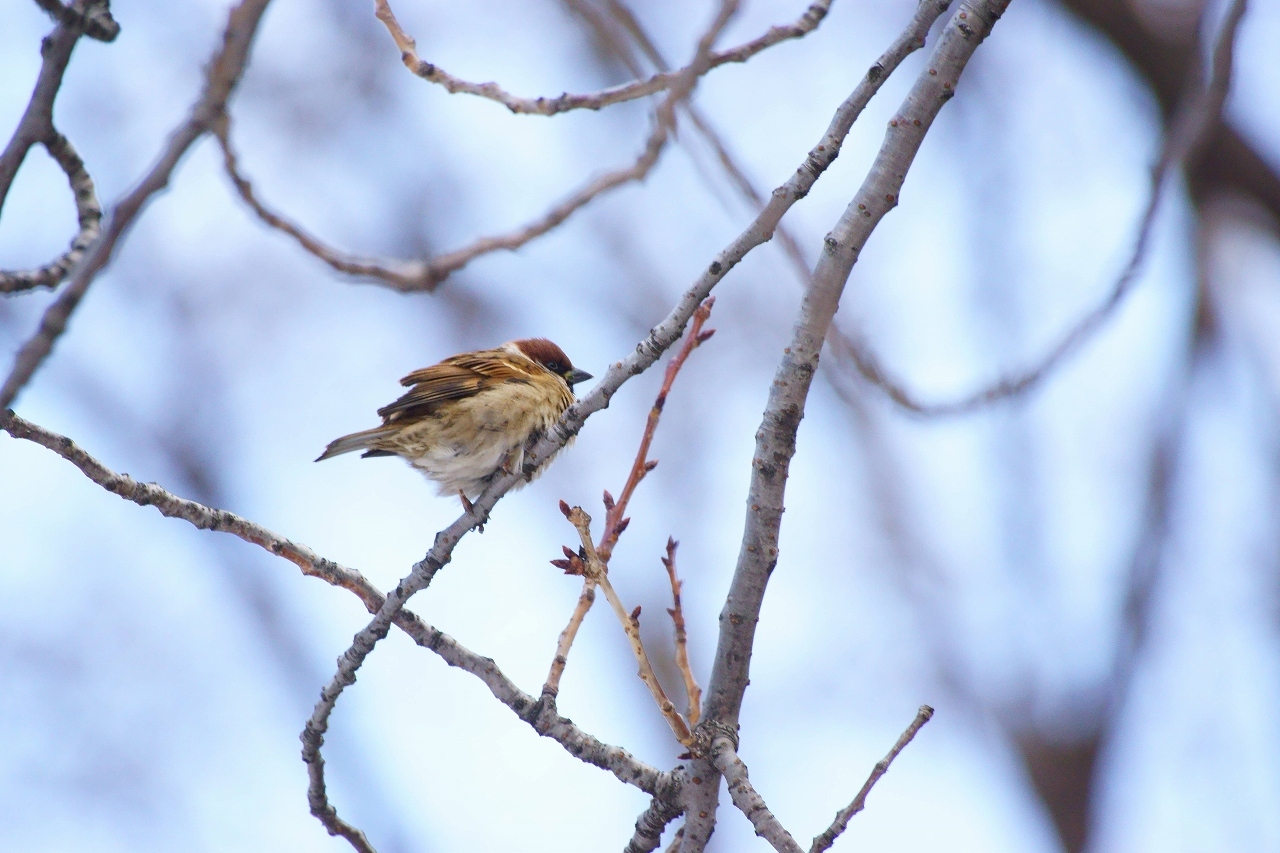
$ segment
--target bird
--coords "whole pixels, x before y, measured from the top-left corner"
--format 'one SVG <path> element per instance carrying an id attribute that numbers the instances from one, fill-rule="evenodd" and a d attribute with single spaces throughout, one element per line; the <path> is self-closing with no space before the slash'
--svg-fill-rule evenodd
<path id="1" fill-rule="evenodd" d="M 524 449 L 531 438 L 548 430 L 575 400 L 574 385 L 594 377 L 575 367 L 561 348 L 544 337 L 510 341 L 496 348 L 459 354 L 408 374 L 399 382 L 410 389 L 394 402 L 377 410 L 383 425 L 334 439 L 315 462 L 361 449 L 363 457 L 399 456 L 438 485 L 439 495 L 458 494 L 467 513 L 472 512 L 472 502 L 499 470 L 510 472 L 522 469 Z M 542 472 L 550 457 L 525 482 Z"/>

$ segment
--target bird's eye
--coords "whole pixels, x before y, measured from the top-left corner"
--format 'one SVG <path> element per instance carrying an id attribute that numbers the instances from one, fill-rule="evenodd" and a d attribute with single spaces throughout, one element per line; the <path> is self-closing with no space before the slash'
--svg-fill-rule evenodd
<path id="1" fill-rule="evenodd" d="M 558 373 L 561 372 L 561 368 L 558 362 L 553 360 L 546 364 L 547 369 L 554 373 Z"/>

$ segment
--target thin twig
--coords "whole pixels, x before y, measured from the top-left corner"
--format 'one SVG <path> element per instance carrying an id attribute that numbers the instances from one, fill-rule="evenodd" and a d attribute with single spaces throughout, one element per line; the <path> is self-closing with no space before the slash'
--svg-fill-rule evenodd
<path id="1" fill-rule="evenodd" d="M 604 494 L 606 517 L 605 528 L 598 543 L 594 549 L 606 571 L 613 548 L 630 521 L 624 516 L 627 505 L 638 483 L 658 463 L 647 459 L 647 454 L 668 395 L 676 377 L 692 350 L 711 337 L 715 330 L 701 330 L 714 304 L 714 297 L 708 297 L 694 313 L 692 324 L 683 344 L 666 368 L 663 384 L 648 417 L 639 447 L 621 497 L 616 503 L 608 490 Z M 556 697 L 571 646 L 582 622 L 594 602 L 597 582 L 592 574 L 584 571 L 582 560 L 566 548 L 566 558 L 550 562 L 572 574 L 582 574 L 584 578 L 583 590 L 568 624 L 559 637 L 556 654 L 543 689 L 544 696 Z M 697 702 L 691 702 L 692 723 L 696 722 Z"/>
<path id="2" fill-rule="evenodd" d="M 568 654 L 584 619 L 594 602 L 596 583 L 591 577 L 584 577 L 582 590 L 576 606 L 566 627 L 559 636 L 556 652 L 547 677 L 542 689 L 542 696 L 555 698 L 558 694 L 560 681 L 566 666 Z"/>
<path id="3" fill-rule="evenodd" d="M 846 829 L 851 818 L 864 808 L 866 798 L 872 788 L 887 771 L 900 752 L 909 744 L 918 732 L 933 717 L 934 709 L 927 705 L 922 705 L 913 721 L 900 736 L 885 758 L 877 762 L 870 775 L 850 804 L 839 811 L 830 827 L 814 839 L 809 853 L 822 853 L 831 847 L 834 842 Z"/>
<path id="4" fill-rule="evenodd" d="M 309 548 L 235 514 L 178 497 L 154 483 L 142 483 L 111 470 L 69 439 L 4 410 L 0 412 L 0 428 L 15 438 L 30 441 L 48 449 L 75 465 L 86 477 L 109 492 L 140 506 L 152 506 L 165 517 L 183 520 L 200 529 L 230 534 L 291 562 L 305 574 L 353 593 L 370 612 L 378 612 L 386 596 L 360 572 L 319 556 Z M 670 783 L 670 776 L 634 758 L 623 749 L 599 741 L 518 688 L 501 671 L 492 660 L 469 649 L 406 609 L 399 612 L 394 622 L 420 646 L 440 656 L 449 665 L 463 670 L 482 680 L 494 696 L 539 733 L 560 743 L 568 752 L 583 761 L 612 773 L 617 779 L 655 796 Z"/>
<path id="5" fill-rule="evenodd" d="M 382 21 L 401 52 L 402 63 L 415 75 L 442 86 L 451 93 L 464 93 L 495 101 L 508 108 L 512 113 L 548 116 L 579 109 L 599 110 L 604 107 L 637 99 L 669 89 L 694 68 L 694 63 L 675 71 L 664 71 L 647 78 L 593 93 L 581 94 L 564 93 L 557 97 L 522 98 L 509 93 L 496 83 L 473 83 L 454 76 L 438 66 L 420 59 L 416 50 L 416 41 L 403 30 L 386 0 L 375 0 L 377 18 Z M 800 38 L 817 28 L 829 9 L 831 0 L 817 0 L 794 23 L 774 26 L 758 38 L 726 51 L 710 53 L 707 62 L 699 66 L 696 74 L 700 76 L 721 65 L 744 62 L 760 52 L 783 41 Z"/>
<path id="6" fill-rule="evenodd" d="M 747 768 L 738 756 L 733 742 L 727 735 L 719 734 L 713 738 L 710 756 L 712 762 L 724 777 L 733 803 L 751 822 L 757 835 L 763 838 L 780 853 L 803 853 L 802 848 L 768 808 L 764 800 L 750 783 Z"/>
<path id="7" fill-rule="evenodd" d="M 714 330 L 701 331 L 714 305 L 714 297 L 707 297 L 693 314 L 691 329 L 684 339 L 684 343 L 670 361 L 665 371 L 662 385 L 647 418 L 639 446 L 626 482 L 616 502 L 606 493 L 606 517 L 605 528 L 598 550 L 604 563 L 608 562 L 620 536 L 626 526 L 625 515 L 629 502 L 640 482 L 657 465 L 656 461 L 648 459 L 648 453 L 669 393 L 679 372 L 693 350 L 712 337 Z"/>
<path id="8" fill-rule="evenodd" d="M 251 183 L 241 170 L 225 125 L 221 126 L 218 133 L 226 170 L 241 197 L 266 224 L 294 238 L 302 248 L 339 272 L 375 281 L 400 292 L 430 291 L 478 257 L 500 250 L 513 251 L 549 232 L 599 196 L 629 183 L 643 181 L 655 166 L 671 135 L 674 122 L 659 115 L 634 162 L 594 177 L 541 216 L 509 232 L 476 239 L 466 246 L 426 259 L 381 259 L 352 255 L 328 245 L 285 216 L 270 209 L 255 193 Z M 739 62 L 780 41 L 801 37 L 816 28 L 826 13 L 831 1 L 813 3 L 794 24 L 773 27 L 760 38 L 722 54 L 709 53 L 706 62 L 694 62 L 682 69 L 657 75 L 650 81 L 659 81 L 653 87 L 623 100 L 668 90 L 684 92 L 668 100 L 683 102 L 694 82 L 709 68 L 727 62 Z M 402 51 L 410 70 L 432 69 L 439 82 L 456 79 L 436 67 L 417 59 L 415 41 L 403 32 L 385 0 L 377 0 L 377 13 Z M 585 107 L 586 99 L 597 97 L 564 95 L 556 99 L 515 99 L 513 103 L 554 105 L 574 103 Z M 459 84 L 450 91 L 466 91 L 487 96 L 502 91 L 493 84 Z M 515 110 L 549 115 L 578 107 L 566 106 L 549 110 Z"/>
<path id="9" fill-rule="evenodd" d="M 904 410 L 922 417 L 952 417 L 967 414 L 999 401 L 1030 392 L 1106 323 L 1139 278 L 1149 249 L 1158 212 L 1175 170 L 1190 160 L 1206 142 L 1221 120 L 1222 108 L 1230 87 L 1234 45 L 1238 28 L 1246 9 L 1246 0 L 1233 0 L 1213 47 L 1210 79 L 1185 95 L 1165 137 L 1158 159 L 1152 171 L 1150 195 L 1139 222 L 1130 257 L 1104 300 L 1082 317 L 1032 366 L 1013 373 L 959 399 L 945 402 L 925 402 L 885 367 L 862 334 L 834 333 L 829 338 L 830 351 L 841 361 L 852 365 L 862 377 L 885 393 L 888 398 Z"/>
<path id="10" fill-rule="evenodd" d="M 666 695 L 648 658 L 640 638 L 638 622 L 639 610 L 628 613 L 609 581 L 607 565 L 602 561 L 592 540 L 590 528 L 591 518 L 582 508 L 574 506 L 565 513 L 566 517 L 579 533 L 582 548 L 581 555 L 586 575 L 598 585 L 605 595 L 627 636 L 638 665 L 638 674 L 649 689 L 664 718 L 681 744 L 687 746 L 692 745 L 693 739 L 689 726 Z"/>
<path id="11" fill-rule="evenodd" d="M 687 718 L 690 726 L 696 726 L 700 717 L 700 710 L 702 692 L 692 672 L 687 651 L 687 632 L 682 610 L 681 593 L 682 583 L 678 578 L 675 566 L 675 555 L 678 544 L 674 539 L 669 537 L 666 549 L 666 556 L 661 560 L 668 574 L 672 592 L 673 606 L 668 612 L 672 619 L 675 639 L 675 661 L 684 681 L 687 700 Z"/>
<path id="12" fill-rule="evenodd" d="M 102 213 L 92 179 L 72 144 L 54 127 L 52 114 L 54 103 L 73 49 L 81 34 L 98 33 L 94 36 L 108 42 L 115 36 L 106 37 L 106 22 L 118 29 L 104 1 L 96 0 L 65 8 L 55 1 L 50 5 L 41 5 L 61 23 L 43 42 L 41 69 L 24 114 L 0 157 L 0 209 L 18 171 L 33 145 L 41 144 L 67 176 L 75 200 L 79 229 L 68 250 L 52 262 L 31 270 L 0 271 L 0 293 L 11 293 L 41 287 L 55 287 L 99 236 Z M 92 20 L 84 16 L 90 12 L 96 13 Z"/>
<path id="13" fill-rule="evenodd" d="M 38 330 L 18 351 L 13 367 L 0 390 L 0 409 L 8 407 L 49 354 L 96 275 L 110 262 L 113 250 L 150 199 L 167 185 L 174 170 L 185 153 L 210 127 L 214 119 L 223 111 L 245 68 L 254 36 L 269 0 L 243 0 L 230 13 L 221 47 L 208 64 L 204 88 L 188 117 L 171 135 L 157 162 L 131 192 L 113 206 L 99 236 L 70 271 L 67 285 L 42 316 Z"/>

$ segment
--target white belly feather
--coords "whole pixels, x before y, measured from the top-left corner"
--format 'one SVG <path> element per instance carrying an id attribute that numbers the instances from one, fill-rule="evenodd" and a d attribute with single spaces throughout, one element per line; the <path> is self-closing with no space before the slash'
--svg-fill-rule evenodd
<path id="1" fill-rule="evenodd" d="M 472 499 L 483 489 L 487 477 L 504 464 L 513 472 L 523 465 L 523 447 L 535 432 L 548 430 L 572 400 L 565 389 L 543 389 L 528 383 L 511 382 L 455 403 L 447 419 L 431 415 L 403 431 L 392 443 L 399 445 L 398 452 L 438 485 L 440 495 L 456 495 L 460 490 Z"/>

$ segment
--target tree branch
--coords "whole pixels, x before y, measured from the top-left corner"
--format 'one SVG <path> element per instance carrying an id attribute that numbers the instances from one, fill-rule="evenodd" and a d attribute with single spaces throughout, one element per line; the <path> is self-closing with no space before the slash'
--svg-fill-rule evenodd
<path id="1" fill-rule="evenodd" d="M 577 109 L 599 110 L 604 107 L 637 99 L 669 89 L 691 71 L 693 64 L 676 71 L 663 71 L 644 80 L 639 80 L 594 93 L 582 94 L 564 93 L 554 98 L 524 98 L 513 95 L 494 82 L 473 83 L 454 76 L 438 66 L 420 59 L 416 50 L 416 41 L 404 32 L 386 0 L 375 0 L 377 18 L 383 22 L 401 52 L 402 63 L 415 75 L 441 86 L 452 94 L 463 93 L 495 101 L 516 114 L 551 116 Z M 801 38 L 816 29 L 829 10 L 832 0 L 815 0 L 793 24 L 773 26 L 762 36 L 727 51 L 711 53 L 707 62 L 700 64 L 697 77 L 723 64 L 744 62 L 756 54 L 785 40 Z"/>
<path id="2" fill-rule="evenodd" d="M 756 835 L 763 838 L 780 853 L 803 853 L 802 848 L 771 812 L 763 799 L 750 783 L 746 766 L 737 755 L 732 738 L 719 733 L 713 738 L 710 756 L 714 765 L 724 777 L 733 803 L 750 821 L 755 829 Z"/>
<path id="3" fill-rule="evenodd" d="M 41 287 L 55 287 L 99 235 L 102 213 L 91 178 L 72 144 L 56 130 L 52 118 L 53 106 L 72 52 L 80 36 L 92 28 L 102 40 L 109 41 L 115 37 L 105 38 L 101 22 L 109 22 L 118 33 L 118 26 L 111 18 L 105 0 L 77 3 L 74 8 L 63 7 L 54 0 L 40 5 L 62 23 L 41 42 L 42 65 L 32 95 L 21 119 L 0 157 L 0 210 L 18 170 L 32 146 L 41 144 L 67 175 L 76 204 L 79 230 L 68 251 L 55 260 L 36 269 L 16 271 L 0 271 L 0 293 L 10 293 Z M 91 21 L 81 13 L 81 6 L 97 15 Z"/>
<path id="4" fill-rule="evenodd" d="M 637 819 L 634 833 L 628 844 L 624 849 L 624 853 L 650 853 L 659 846 L 662 834 L 668 824 L 680 815 L 680 807 L 676 796 L 663 797 L 655 796 L 648 807 Z"/>
<path id="5" fill-rule="evenodd" d="M 810 288 L 803 301 L 791 340 L 777 369 L 757 439 L 742 546 L 720 623 L 720 634 L 700 725 L 736 729 L 747 682 L 756 626 L 768 579 L 778 560 L 778 540 L 786 482 L 807 395 L 818 361 L 819 353 L 852 267 L 875 226 L 897 202 L 902 183 L 933 119 L 954 93 L 961 72 L 1010 0 L 965 0 L 949 21 L 927 65 L 888 128 L 885 139 L 865 181 L 828 236 Z M 693 771 L 704 777 L 704 784 L 692 789 L 695 803 L 686 803 L 686 815 L 713 813 L 718 784 L 714 768 L 695 758 Z M 693 828 L 686 822 L 685 850 L 700 853 L 714 824 Z"/>
<path id="6" fill-rule="evenodd" d="M 12 369 L 0 390 L 0 409 L 8 407 L 49 354 L 96 275 L 109 263 L 114 248 L 151 198 L 167 186 L 173 171 L 185 153 L 211 126 L 214 120 L 224 109 L 246 66 L 252 41 L 269 0 L 243 0 L 230 13 L 222 45 L 208 65 L 205 85 L 187 120 L 172 133 L 157 162 L 132 191 L 112 207 L 101 233 L 70 271 L 68 285 L 43 314 L 38 330 L 18 351 Z"/>
<path id="7" fill-rule="evenodd" d="M 900 752 L 909 744 L 918 732 L 933 717 L 934 709 L 927 705 L 922 705 L 914 720 L 900 736 L 885 758 L 877 762 L 870 775 L 850 804 L 839 811 L 830 827 L 814 839 L 809 853 L 824 853 L 846 829 L 851 818 L 864 808 L 866 798 L 872 788 L 887 771 Z"/>
<path id="8" fill-rule="evenodd" d="M 262 202 L 241 170 L 229 137 L 227 120 L 214 128 L 223 152 L 225 168 L 242 199 L 269 226 L 290 235 L 305 250 L 339 272 L 373 280 L 400 292 L 430 291 L 479 256 L 502 250 L 512 251 L 549 232 L 599 196 L 628 183 L 643 181 L 655 166 L 672 133 L 674 122 L 672 103 L 684 101 L 697 79 L 718 63 L 739 62 L 780 41 L 800 37 L 817 28 L 832 0 L 812 4 L 795 24 L 772 27 L 764 36 L 725 54 L 710 53 L 709 58 L 694 61 L 676 72 L 666 72 L 650 79 L 662 83 L 639 94 L 600 101 L 591 109 L 665 90 L 672 92 L 656 114 L 652 130 L 633 163 L 594 177 L 538 218 L 507 233 L 479 238 L 465 246 L 429 259 L 383 259 L 355 256 L 333 248 Z M 377 0 L 377 17 L 382 20 L 402 50 L 406 66 L 451 90 L 477 94 L 507 103 L 514 111 L 551 115 L 605 98 L 605 94 L 528 100 L 511 97 L 494 84 L 471 84 L 459 81 L 437 67 L 418 60 L 414 40 L 403 32 L 385 0 Z"/>
<path id="9" fill-rule="evenodd" d="M 112 471 L 65 436 L 56 434 L 5 410 L 0 412 L 0 428 L 15 438 L 30 441 L 52 451 L 76 466 L 86 477 L 109 492 L 141 506 L 153 506 L 164 516 L 186 521 L 199 529 L 227 533 L 291 562 L 305 574 L 353 593 L 370 613 L 379 611 L 386 597 L 358 571 L 319 556 L 306 546 L 296 543 L 238 515 L 175 496 L 154 483 L 140 483 L 128 476 Z M 671 784 L 671 775 L 635 759 L 625 750 L 599 741 L 519 688 L 502 673 L 493 660 L 472 651 L 408 610 L 401 610 L 394 623 L 420 646 L 440 656 L 447 664 L 470 673 L 481 680 L 493 695 L 542 736 L 552 738 L 578 759 L 610 772 L 618 779 L 655 796 Z"/>
<path id="10" fill-rule="evenodd" d="M 1076 322 L 1034 366 L 1002 378 L 983 389 L 951 402 L 924 403 L 884 366 L 863 337 L 834 331 L 827 341 L 835 358 L 852 365 L 862 377 L 885 393 L 898 406 L 914 414 L 926 417 L 951 417 L 970 413 L 993 403 L 1031 391 L 1105 324 L 1136 282 L 1149 248 L 1156 218 L 1174 170 L 1193 161 L 1220 126 L 1222 110 L 1230 85 L 1234 41 L 1246 6 L 1245 0 L 1233 0 L 1213 48 L 1211 77 L 1203 84 L 1188 87 L 1167 131 L 1157 163 L 1153 168 L 1149 199 L 1139 223 L 1130 258 L 1105 299 Z"/>

